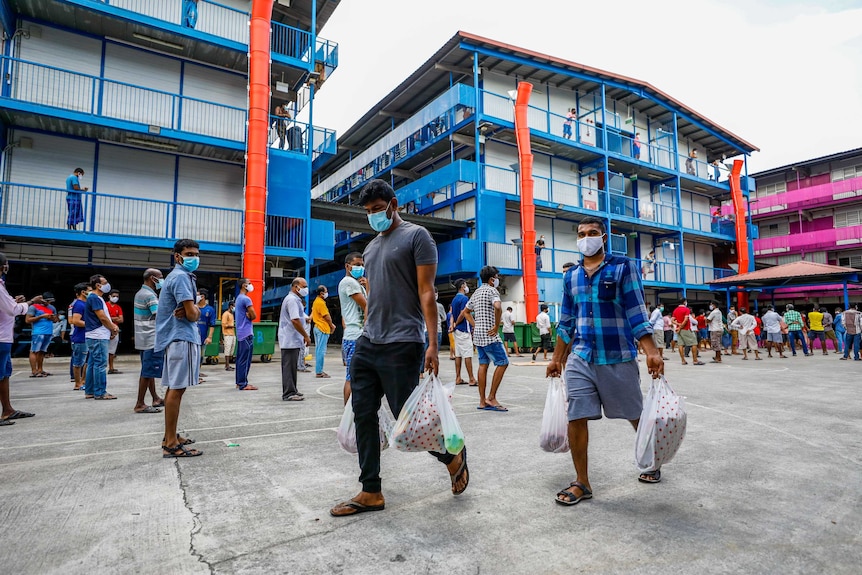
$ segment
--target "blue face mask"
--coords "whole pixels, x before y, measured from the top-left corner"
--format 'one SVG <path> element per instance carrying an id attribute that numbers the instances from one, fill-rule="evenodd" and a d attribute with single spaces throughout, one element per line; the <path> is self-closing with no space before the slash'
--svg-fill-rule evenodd
<path id="1" fill-rule="evenodd" d="M 389 208 L 387 205 L 387 209 L 379 212 L 367 214 L 368 221 L 372 229 L 378 232 L 384 232 L 388 230 L 392 223 L 392 216 L 388 214 Z"/>
<path id="2" fill-rule="evenodd" d="M 164 280 L 162 279 L 157 279 L 155 282 L 155 289 L 157 290 L 161 290 L 163 286 L 164 282 Z"/>
<path id="3" fill-rule="evenodd" d="M 183 261 L 181 265 L 184 269 L 190 273 L 192 273 L 197 270 L 199 265 L 200 259 L 198 256 L 187 256 L 183 257 Z"/>
<path id="4" fill-rule="evenodd" d="M 352 266 L 350 273 L 353 278 L 358 279 L 364 276 L 364 266 Z"/>

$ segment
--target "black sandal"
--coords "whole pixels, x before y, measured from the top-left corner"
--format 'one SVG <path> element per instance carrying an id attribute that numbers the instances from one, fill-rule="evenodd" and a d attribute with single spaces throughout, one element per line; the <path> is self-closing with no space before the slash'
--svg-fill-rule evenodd
<path id="1" fill-rule="evenodd" d="M 453 495 L 459 495 L 465 491 L 469 483 L 469 470 L 467 466 L 466 455 L 466 446 L 461 450 L 462 461 L 457 472 L 454 475 L 450 474 L 450 478 L 452 486 L 452 491 Z M 456 491 L 456 484 L 466 473 L 466 480 L 462 488 Z"/>
<path id="2" fill-rule="evenodd" d="M 187 437 L 179 444 L 184 445 L 190 445 L 195 443 L 196 441 L 193 439 Z M 163 436 L 162 445 L 164 445 L 166 438 L 164 437 Z M 179 433 L 178 435 L 177 433 L 177 440 L 179 441 L 180 437 Z"/>
<path id="3" fill-rule="evenodd" d="M 558 504 L 569 506 L 575 505 L 583 500 L 590 499 L 593 497 L 593 493 L 581 483 L 576 481 L 570 483 L 569 487 L 557 493 L 555 500 Z M 581 496 L 576 496 L 575 494 L 567 490 L 573 487 L 578 487 L 582 492 Z"/>
<path id="4" fill-rule="evenodd" d="M 645 483 L 659 483 L 661 480 L 661 474 L 660 470 L 654 470 L 656 471 L 643 473 L 638 477 L 638 481 Z"/>
<path id="5" fill-rule="evenodd" d="M 169 453 L 163 453 L 163 458 L 172 458 L 193 457 L 202 455 L 203 452 L 195 449 L 191 450 L 186 449 L 184 445 L 178 445 L 174 447 L 161 446 L 163 447 L 161 448 Z"/>

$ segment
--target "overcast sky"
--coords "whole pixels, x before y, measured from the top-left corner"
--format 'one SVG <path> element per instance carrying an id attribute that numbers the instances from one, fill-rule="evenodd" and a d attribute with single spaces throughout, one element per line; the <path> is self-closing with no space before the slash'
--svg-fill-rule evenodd
<path id="1" fill-rule="evenodd" d="M 315 99 L 315 123 L 337 130 L 340 135 L 427 59 L 459 30 L 639 79 L 665 92 L 761 149 L 750 158 L 749 173 L 862 146 L 862 0 L 676 0 L 592 2 L 557 0 L 514 1 L 510 0 L 343 0 L 320 35 L 339 43 L 339 66 Z"/>

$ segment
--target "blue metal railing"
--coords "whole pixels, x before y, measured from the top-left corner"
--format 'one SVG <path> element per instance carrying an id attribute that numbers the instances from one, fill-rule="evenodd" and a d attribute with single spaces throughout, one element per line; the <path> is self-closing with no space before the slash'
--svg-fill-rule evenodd
<path id="1" fill-rule="evenodd" d="M 245 140 L 246 110 L 170 93 L 17 59 L 1 57 L 2 69 L 10 85 L 9 98 L 16 100 L 98 116 L 240 142 Z"/>
<path id="2" fill-rule="evenodd" d="M 302 154 L 307 154 L 311 150 L 312 161 L 316 159 L 323 154 L 333 155 L 337 150 L 337 140 L 335 131 L 327 128 L 316 126 L 310 126 L 306 123 L 283 117 L 270 115 L 270 124 L 269 143 L 270 147 L 294 152 Z M 312 139 L 309 148 L 309 135 Z"/>
<path id="3" fill-rule="evenodd" d="M 204 242 L 241 244 L 243 224 L 243 210 L 173 202 L 90 192 L 80 192 L 71 196 L 79 201 L 83 222 L 77 223 L 77 230 L 95 233 L 163 239 L 176 239 L 188 237 Z M 7 226 L 59 230 L 68 230 L 70 211 L 68 190 L 0 181 L 0 223 Z"/>

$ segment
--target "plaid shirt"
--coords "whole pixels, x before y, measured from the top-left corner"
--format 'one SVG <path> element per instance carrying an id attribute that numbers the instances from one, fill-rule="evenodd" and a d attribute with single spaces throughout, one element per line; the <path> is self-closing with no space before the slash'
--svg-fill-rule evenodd
<path id="1" fill-rule="evenodd" d="M 570 269 L 564 277 L 564 288 L 558 334 L 566 344 L 573 340 L 572 352 L 588 362 L 601 365 L 620 363 L 633 360 L 638 356 L 634 341 L 653 333 L 645 303 L 640 271 L 631 259 L 614 256 L 606 256 L 604 261 L 590 278 L 583 269 L 582 263 Z"/>
<path id="2" fill-rule="evenodd" d="M 803 324 L 801 315 L 798 311 L 794 310 L 789 310 L 785 312 L 785 313 L 783 318 L 788 327 L 788 331 L 801 331 L 803 328 Z"/>
<path id="3" fill-rule="evenodd" d="M 465 307 L 473 312 L 475 327 L 473 331 L 473 343 L 478 347 L 483 347 L 495 342 L 501 342 L 499 335 L 495 333 L 493 336 L 488 336 L 487 332 L 495 326 L 495 310 L 494 306 L 495 302 L 499 302 L 500 298 L 498 290 L 488 284 L 484 284 L 475 291 Z"/>

